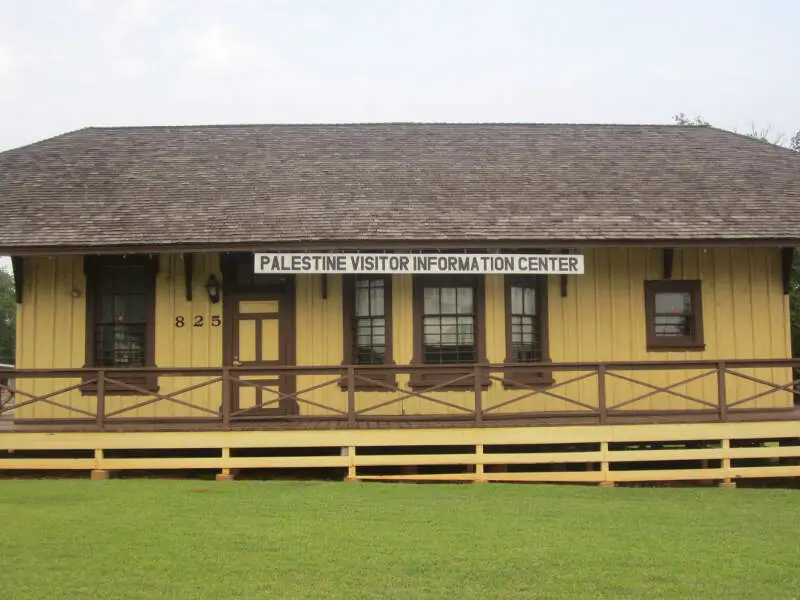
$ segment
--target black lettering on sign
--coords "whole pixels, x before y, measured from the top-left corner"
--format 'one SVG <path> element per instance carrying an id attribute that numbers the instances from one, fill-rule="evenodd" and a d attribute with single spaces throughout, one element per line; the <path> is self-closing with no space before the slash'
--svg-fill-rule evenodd
<path id="1" fill-rule="evenodd" d="M 578 259 L 575 257 L 570 257 L 569 260 L 569 268 L 570 272 L 577 272 L 578 270 Z"/>
<path id="2" fill-rule="evenodd" d="M 221 326 L 221 319 L 219 315 L 213 315 L 211 318 L 211 323 L 212 327 L 217 327 Z"/>
<path id="3" fill-rule="evenodd" d="M 194 318 L 194 322 L 193 326 L 196 327 L 202 327 L 204 322 L 204 317 L 201 315 L 196 315 Z"/>
<path id="4" fill-rule="evenodd" d="M 185 326 L 185 321 L 183 316 L 177 316 L 175 322 L 175 326 L 180 328 Z"/>

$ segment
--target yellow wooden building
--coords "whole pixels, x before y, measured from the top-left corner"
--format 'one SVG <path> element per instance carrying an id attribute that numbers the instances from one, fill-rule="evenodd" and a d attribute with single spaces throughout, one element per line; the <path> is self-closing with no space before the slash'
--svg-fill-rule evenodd
<path id="1" fill-rule="evenodd" d="M 800 157 L 787 150 L 708 127 L 543 125 L 240 126 L 86 129 L 0 154 L 0 252 L 11 254 L 18 295 L 16 366 L 6 370 L 0 414 L 14 423 L 0 431 L 0 469 L 85 468 L 99 477 L 120 469 L 216 469 L 223 479 L 244 468 L 339 468 L 349 478 L 622 482 L 691 479 L 731 482 L 740 477 L 800 476 L 800 413 L 796 407 L 788 296 L 794 247 L 800 234 Z"/>

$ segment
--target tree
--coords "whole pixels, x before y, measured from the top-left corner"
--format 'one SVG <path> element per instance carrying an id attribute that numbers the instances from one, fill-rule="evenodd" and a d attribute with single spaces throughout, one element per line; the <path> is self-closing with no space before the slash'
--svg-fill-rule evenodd
<path id="1" fill-rule="evenodd" d="M 749 133 L 742 134 L 768 143 L 781 146 L 785 146 L 786 137 L 784 133 L 772 134 L 772 127 L 769 125 L 759 128 L 751 121 Z M 689 117 L 683 112 L 673 115 L 672 120 L 677 125 L 699 127 L 706 126 L 711 126 L 709 122 L 705 120 L 700 116 Z M 800 153 L 800 130 L 795 134 L 791 139 L 788 145 L 792 149 Z M 738 131 L 734 130 L 735 134 Z"/>
<path id="2" fill-rule="evenodd" d="M 709 123 L 698 116 L 691 118 L 681 112 L 676 114 L 672 117 L 675 124 L 685 126 L 709 126 Z"/>
<path id="3" fill-rule="evenodd" d="M 15 355 L 16 310 L 15 289 L 13 276 L 0 267 L 0 363 L 13 364 Z"/>

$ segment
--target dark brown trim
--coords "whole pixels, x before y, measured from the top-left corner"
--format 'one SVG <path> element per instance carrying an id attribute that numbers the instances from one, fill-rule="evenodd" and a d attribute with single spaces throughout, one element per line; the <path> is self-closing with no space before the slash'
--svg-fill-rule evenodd
<path id="1" fill-rule="evenodd" d="M 156 331 L 156 295 L 157 277 L 159 270 L 159 256 L 138 257 L 86 257 L 84 259 L 84 272 L 86 279 L 85 365 L 86 368 L 96 367 L 95 329 L 96 319 L 97 294 L 96 281 L 99 276 L 98 270 L 102 265 L 131 263 L 145 265 L 149 278 L 147 293 L 145 367 L 155 367 Z M 144 375 L 125 375 L 125 382 L 150 391 L 158 391 L 158 380 L 155 374 L 149 373 Z M 143 393 L 105 382 L 105 393 L 116 395 L 142 395 Z M 97 382 L 81 388 L 83 395 L 97 395 Z M 118 379 L 113 375 L 114 367 L 107 367 L 108 377 Z M 84 380 L 92 378 L 88 376 Z"/>
<path id="2" fill-rule="evenodd" d="M 281 356 L 285 367 L 292 368 L 296 363 L 296 328 L 295 324 L 296 282 L 295 276 L 291 275 L 283 277 L 281 282 L 263 288 L 250 286 L 238 286 L 236 280 L 237 261 L 241 260 L 246 261 L 250 259 L 246 255 L 235 258 L 223 257 L 222 262 L 223 360 L 224 367 L 233 366 L 236 346 L 239 315 L 237 309 L 240 300 L 278 300 L 279 308 Z M 278 407 L 249 411 L 250 416 L 286 416 L 300 413 L 296 399 L 286 398 L 279 402 Z M 296 373 L 286 373 L 279 376 L 279 393 L 290 394 L 296 392 Z M 237 387 L 233 385 L 229 395 L 232 403 L 232 411 L 238 411 L 238 398 Z M 260 344 L 257 344 L 257 353 L 260 353 Z M 258 337 L 261 328 L 256 328 Z"/>
<path id="3" fill-rule="evenodd" d="M 185 290 L 186 300 L 191 302 L 193 299 L 193 253 L 183 253 L 183 261 L 185 284 Z"/>
<path id="4" fill-rule="evenodd" d="M 444 286 L 453 285 L 470 285 L 474 288 L 476 363 L 481 364 L 487 363 L 486 350 L 485 275 L 414 275 L 413 280 L 413 310 L 413 354 L 411 365 L 423 365 L 424 345 L 423 327 L 424 311 L 424 288 L 427 283 Z M 435 386 L 458 376 L 455 370 L 450 372 L 429 372 L 419 371 L 411 373 L 409 385 L 413 388 L 425 388 Z M 471 389 L 475 386 L 473 381 L 466 381 L 441 388 L 443 390 L 454 390 Z M 490 381 L 487 374 L 480 384 L 487 389 Z M 465 365 L 465 372 L 472 372 L 470 365 Z M 449 365 L 452 369 L 457 369 L 457 365 Z M 433 368 L 442 365 L 428 365 Z"/>
<path id="5" fill-rule="evenodd" d="M 15 288 L 15 299 L 16 303 L 20 304 L 23 302 L 24 274 L 24 268 L 25 262 L 22 256 L 12 256 L 11 258 L 12 270 Z"/>
<path id="6" fill-rule="evenodd" d="M 171 243 L 136 245 L 62 246 L 56 245 L 22 246 L 0 246 L 0 254 L 19 256 L 86 255 L 150 254 L 169 252 L 237 252 L 285 251 L 315 251 L 375 250 L 394 249 L 398 250 L 465 249 L 483 250 L 561 248 L 624 247 L 676 248 L 687 247 L 792 247 L 800 244 L 800 238 L 741 237 L 737 238 L 706 238 L 686 239 L 682 238 L 654 239 L 609 238 L 597 239 L 503 239 L 497 240 L 455 239 L 443 240 L 439 239 L 365 240 L 329 240 L 325 241 L 301 240 L 279 242 L 271 241 L 260 241 L 215 244 L 201 243 Z"/>
<path id="7" fill-rule="evenodd" d="M 510 287 L 521 284 L 536 287 L 537 311 L 539 322 L 542 352 L 542 358 L 540 362 L 545 363 L 551 362 L 549 350 L 549 324 L 548 281 L 547 276 L 525 275 L 504 276 L 504 324 L 506 353 L 504 363 L 509 364 L 516 364 L 512 360 L 512 329 L 511 318 L 512 312 Z M 526 385 L 540 385 L 545 386 L 553 384 L 553 375 L 551 371 L 535 369 L 529 366 L 507 371 L 509 378 Z M 504 389 L 516 389 L 520 387 L 515 384 L 504 382 Z"/>
<path id="8" fill-rule="evenodd" d="M 382 279 L 384 283 L 384 313 L 386 337 L 385 358 L 384 364 L 395 366 L 393 339 L 394 335 L 393 322 L 393 298 L 392 275 L 342 275 L 342 291 L 343 355 L 342 365 L 356 365 L 353 346 L 355 307 L 355 287 L 356 279 Z M 363 374 L 371 378 L 393 386 L 396 382 L 396 377 L 393 371 L 381 372 L 371 371 Z M 356 378 L 354 384 L 357 391 L 386 391 L 385 388 L 371 385 Z M 343 389 L 347 389 L 347 382 L 343 381 L 341 385 Z"/>
<path id="9" fill-rule="evenodd" d="M 663 248 L 663 279 L 672 279 L 674 260 L 674 248 Z"/>
<path id="10" fill-rule="evenodd" d="M 781 249 L 782 286 L 783 292 L 785 294 L 789 294 L 791 290 L 791 275 L 794 259 L 795 249 L 792 247 L 785 247 Z"/>
<path id="11" fill-rule="evenodd" d="M 656 280 L 644 282 L 644 293 L 646 328 L 646 342 L 648 351 L 701 351 L 705 349 L 703 327 L 702 295 L 701 290 L 702 286 L 700 280 Z M 655 331 L 655 294 L 660 292 L 687 292 L 691 294 L 694 320 L 694 336 L 656 336 Z"/>

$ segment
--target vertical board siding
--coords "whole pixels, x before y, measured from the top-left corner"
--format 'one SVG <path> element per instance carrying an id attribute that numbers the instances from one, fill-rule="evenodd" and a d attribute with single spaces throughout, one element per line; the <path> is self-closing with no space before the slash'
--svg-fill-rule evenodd
<path id="1" fill-rule="evenodd" d="M 30 258 L 25 261 L 24 303 L 18 307 L 17 351 L 19 368 L 80 368 L 86 364 L 86 285 L 82 256 L 64 256 L 53 258 Z M 203 254 L 195 256 L 193 274 L 193 301 L 186 301 L 183 262 L 181 254 L 164 254 L 159 257 L 159 271 L 156 282 L 156 365 L 162 367 L 214 367 L 222 364 L 222 327 L 211 327 L 211 315 L 222 315 L 222 303 L 211 305 L 204 286 L 209 274 L 219 274 L 219 259 L 217 254 Z M 123 413 L 119 417 L 185 417 L 210 416 L 198 410 L 168 401 L 161 401 Z M 86 416 L 47 404 L 38 402 L 15 411 L 18 418 L 86 418 Z M 177 396 L 181 400 L 214 410 L 218 409 L 221 396 L 221 384 L 217 384 Z M 17 382 L 20 389 L 35 395 L 45 394 L 81 382 L 77 379 L 33 381 L 29 379 Z M 94 413 L 96 406 L 96 397 L 76 390 L 52 397 L 55 402 Z M 204 377 L 170 377 L 159 378 L 159 393 L 165 395 L 208 379 Z M 107 412 L 123 409 L 139 403 L 145 398 L 141 396 L 107 396 Z M 204 318 L 203 327 L 193 327 L 193 318 L 198 315 Z M 186 324 L 184 328 L 175 328 L 176 316 L 183 316 Z"/>
<path id="2" fill-rule="evenodd" d="M 780 255 L 777 248 L 719 248 L 675 249 L 673 279 L 701 279 L 706 350 L 686 352 L 647 352 L 645 335 L 644 280 L 662 278 L 663 252 L 657 249 L 630 248 L 586 249 L 586 275 L 569 278 L 567 296 L 562 298 L 560 276 L 548 279 L 550 356 L 556 362 L 700 360 L 742 358 L 790 358 L 789 298 L 782 293 Z M 86 288 L 81 256 L 26 259 L 24 304 L 18 307 L 17 355 L 19 368 L 80 368 L 85 362 Z M 222 327 L 211 327 L 211 316 L 223 316 L 222 303 L 210 304 L 204 285 L 209 275 L 220 273 L 218 254 L 195 255 L 192 302 L 186 300 L 182 255 L 162 254 L 156 286 L 156 364 L 161 367 L 216 367 L 222 365 Z M 313 275 L 296 278 L 296 360 L 298 365 L 339 365 L 346 362 L 343 351 L 342 277 L 329 275 L 327 299 L 322 298 L 322 276 Z M 392 276 L 394 362 L 409 365 L 413 355 L 412 276 Z M 506 359 L 504 281 L 501 275 L 486 276 L 487 360 L 498 363 Z M 411 396 L 369 413 L 379 415 L 455 414 L 460 411 Z M 582 410 L 558 397 L 536 394 L 500 408 L 497 413 Z M 174 402 L 161 401 L 125 413 L 130 417 L 193 417 L 210 415 Z M 659 392 L 624 408 L 631 410 L 682 410 L 703 408 L 686 399 Z M 597 380 L 593 377 L 554 388 L 554 394 L 597 406 Z M 348 394 L 336 383 L 299 395 L 309 401 L 345 410 Z M 608 406 L 648 393 L 649 387 L 609 377 L 607 387 Z M 701 372 L 690 370 L 675 372 L 626 372 L 622 374 L 656 386 L 668 386 Z M 712 376 L 673 388 L 675 392 L 716 403 L 716 377 Z M 179 399 L 217 411 L 221 401 L 220 383 L 180 395 Z M 48 404 L 38 403 L 16 411 L 19 418 L 73 418 L 82 416 Z M 732 402 L 769 390 L 766 386 L 728 375 L 728 401 Z M 482 399 L 485 408 L 528 394 L 527 390 L 505 390 L 501 381 L 493 381 Z M 358 391 L 355 404 L 359 410 L 404 395 L 398 392 Z M 205 377 L 160 377 L 159 393 L 166 394 L 205 381 Z M 74 391 L 52 398 L 63 405 L 94 411 L 95 398 Z M 788 407 L 793 403 L 789 392 L 776 392 L 745 405 L 751 408 Z M 20 388 L 33 394 L 43 394 L 79 381 L 19 381 Z M 790 369 L 746 369 L 741 372 L 780 384 L 791 381 Z M 470 409 L 474 403 L 472 391 L 432 392 L 433 397 Z M 298 376 L 297 391 L 332 381 L 336 375 Z M 142 402 L 141 396 L 108 397 L 108 411 Z M 333 411 L 300 401 L 301 414 L 332 415 Z M 583 373 L 557 373 L 556 385 Z M 399 386 L 407 388 L 408 374 L 397 376 Z M 185 327 L 175 327 L 177 316 L 184 316 Z M 194 327 L 196 316 L 203 317 L 203 327 Z"/>

